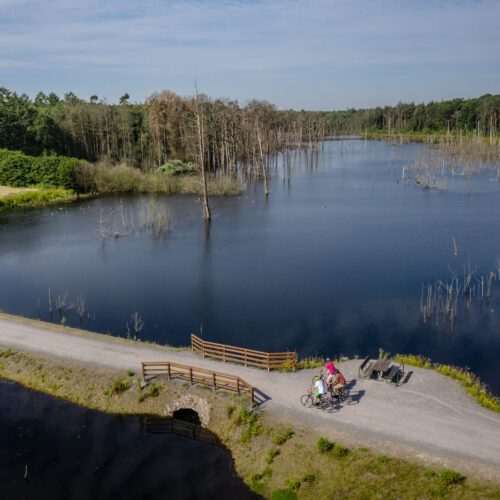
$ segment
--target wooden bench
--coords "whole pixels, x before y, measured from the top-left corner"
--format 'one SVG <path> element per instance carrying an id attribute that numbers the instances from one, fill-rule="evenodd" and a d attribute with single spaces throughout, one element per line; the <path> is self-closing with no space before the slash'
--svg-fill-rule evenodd
<path id="1" fill-rule="evenodd" d="M 399 385 L 404 375 L 404 365 L 402 364 L 398 365 L 392 364 L 392 359 L 388 358 L 383 358 L 371 361 L 368 355 L 361 364 L 358 371 L 360 377 L 365 379 L 372 378 L 376 380 L 382 380 L 384 379 L 389 382 Z"/>
<path id="2" fill-rule="evenodd" d="M 358 371 L 360 378 L 367 378 L 371 377 L 372 373 L 372 367 L 374 363 L 370 361 L 370 356 L 367 356 L 364 360 L 360 366 Z"/>
<path id="3" fill-rule="evenodd" d="M 400 385 L 404 375 L 404 363 L 399 365 L 392 365 L 382 374 L 382 378 L 383 378 L 389 383 L 393 383 L 396 385 Z"/>

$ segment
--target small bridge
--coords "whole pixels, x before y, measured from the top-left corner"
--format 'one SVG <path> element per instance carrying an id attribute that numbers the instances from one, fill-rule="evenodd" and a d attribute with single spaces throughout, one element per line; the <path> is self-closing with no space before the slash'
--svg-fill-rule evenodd
<path id="1" fill-rule="evenodd" d="M 191 333 L 191 346 L 193 352 L 200 355 L 204 358 L 216 359 L 225 362 L 230 362 L 269 370 L 280 369 L 284 369 L 295 370 L 297 359 L 297 353 L 292 351 L 271 353 L 243 348 L 211 342 L 203 340 L 195 335 Z"/>
<path id="2" fill-rule="evenodd" d="M 212 387 L 214 391 L 218 389 L 221 389 L 237 393 L 239 395 L 244 395 L 250 398 L 252 402 L 260 404 L 267 399 L 263 394 L 254 387 L 239 377 L 228 374 L 194 367 L 166 361 L 157 362 L 141 362 L 143 381 L 159 376 L 166 376 L 170 379 L 176 378 L 190 382 L 190 384 L 200 384 Z"/>

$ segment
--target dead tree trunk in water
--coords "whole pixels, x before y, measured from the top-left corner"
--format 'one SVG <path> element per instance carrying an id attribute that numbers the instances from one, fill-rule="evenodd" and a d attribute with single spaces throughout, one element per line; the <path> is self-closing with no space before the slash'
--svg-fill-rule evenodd
<path id="1" fill-rule="evenodd" d="M 198 91 L 196 89 L 196 117 L 198 141 L 198 149 L 202 180 L 203 195 L 202 202 L 203 216 L 206 222 L 210 222 L 211 217 L 209 203 L 208 199 L 207 178 L 205 163 L 204 128 L 203 123 L 203 116 L 200 111 Z"/>
<path id="2" fill-rule="evenodd" d="M 261 137 L 260 132 L 258 125 L 256 125 L 257 135 L 259 147 L 261 166 L 264 179 L 264 191 L 266 198 L 269 194 L 268 185 L 268 176 L 267 167 L 265 162 L 263 153 Z"/>

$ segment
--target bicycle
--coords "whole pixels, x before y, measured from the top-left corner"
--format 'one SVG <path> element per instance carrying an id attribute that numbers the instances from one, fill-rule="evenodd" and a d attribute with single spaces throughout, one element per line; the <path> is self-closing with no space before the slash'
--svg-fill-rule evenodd
<path id="1" fill-rule="evenodd" d="M 316 407 L 323 410 L 333 406 L 333 402 L 331 396 L 327 394 L 320 395 L 318 399 L 311 389 L 309 389 L 308 393 L 301 396 L 300 400 L 302 405 L 308 408 Z"/>

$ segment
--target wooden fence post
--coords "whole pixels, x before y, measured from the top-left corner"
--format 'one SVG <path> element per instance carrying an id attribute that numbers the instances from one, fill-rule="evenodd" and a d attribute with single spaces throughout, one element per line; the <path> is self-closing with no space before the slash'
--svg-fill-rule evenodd
<path id="1" fill-rule="evenodd" d="M 240 381 L 239 376 L 236 381 L 237 389 L 237 394 L 240 395 Z"/>
<path id="2" fill-rule="evenodd" d="M 145 382 L 145 369 L 144 362 L 141 363 L 142 377 Z"/>
<path id="3" fill-rule="evenodd" d="M 168 380 L 169 379 L 170 381 L 171 377 L 171 366 L 169 362 L 167 365 Z"/>
<path id="4" fill-rule="evenodd" d="M 216 388 L 216 374 L 217 373 L 213 372 L 213 389 L 215 392 Z"/>
<path id="5" fill-rule="evenodd" d="M 245 366 L 247 366 L 247 350 L 245 350 Z"/>
<path id="6" fill-rule="evenodd" d="M 225 364 L 226 360 L 226 353 L 225 344 L 223 347 L 223 361 Z"/>
<path id="7" fill-rule="evenodd" d="M 190 383 L 192 386 L 193 382 L 193 371 L 192 367 L 189 368 Z"/>
<path id="8" fill-rule="evenodd" d="M 269 373 L 270 371 L 270 355 L 271 354 L 267 353 L 267 369 Z"/>

